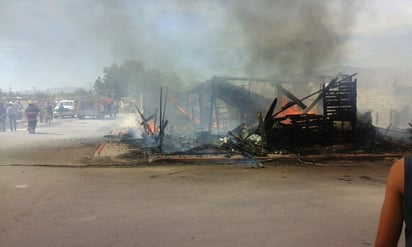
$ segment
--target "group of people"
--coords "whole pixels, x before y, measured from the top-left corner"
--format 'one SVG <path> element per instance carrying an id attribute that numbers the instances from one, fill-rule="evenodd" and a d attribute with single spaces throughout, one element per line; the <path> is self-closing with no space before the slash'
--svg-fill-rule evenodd
<path id="1" fill-rule="evenodd" d="M 6 129 L 7 123 L 12 133 L 13 132 L 17 131 L 17 126 L 18 122 L 21 122 L 23 118 L 23 114 L 22 105 L 9 101 L 6 106 L 0 101 L 0 131 L 5 133 Z M 37 117 L 39 113 L 39 108 L 35 105 L 33 101 L 29 100 L 27 108 L 24 111 L 27 121 L 27 129 L 30 133 L 34 133 L 37 125 Z"/>
<path id="2" fill-rule="evenodd" d="M 12 102 L 8 102 L 6 106 L 2 103 L 0 101 L 0 129 L 2 132 L 6 131 L 6 124 L 7 122 L 9 126 L 11 131 L 13 132 L 17 130 L 17 123 L 19 116 L 19 105 L 16 104 Z M 8 122 L 6 121 L 8 118 Z"/>
<path id="3" fill-rule="evenodd" d="M 50 124 L 53 121 L 54 117 L 53 118 L 54 105 L 50 104 L 52 103 L 47 102 L 45 106 L 40 109 L 39 118 L 40 116 L 40 123 Z"/>

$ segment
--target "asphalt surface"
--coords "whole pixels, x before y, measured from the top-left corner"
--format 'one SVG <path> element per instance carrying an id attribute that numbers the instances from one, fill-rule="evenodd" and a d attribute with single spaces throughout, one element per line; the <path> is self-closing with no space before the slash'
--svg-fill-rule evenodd
<path id="1" fill-rule="evenodd" d="M 91 160 L 107 164 L 105 160 L 94 156 L 95 151 L 104 136 L 118 127 L 122 119 L 106 121 L 69 119 L 56 121 L 50 126 L 39 126 L 38 134 L 30 135 L 23 129 L 15 133 L 1 133 L 0 156 L 0 246 L 14 247 L 31 246 L 218 246 L 373 246 L 387 172 L 392 161 L 388 160 L 361 163 L 347 162 L 314 166 L 304 166 L 298 163 L 286 164 L 279 163 L 267 164 L 263 170 L 235 164 L 231 165 L 162 165 L 121 168 L 98 166 L 93 168 L 80 166 Z"/>

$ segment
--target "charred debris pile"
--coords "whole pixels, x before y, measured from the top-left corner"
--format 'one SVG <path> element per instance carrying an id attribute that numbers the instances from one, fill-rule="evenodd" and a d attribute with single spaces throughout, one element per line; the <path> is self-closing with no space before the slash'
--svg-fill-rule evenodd
<path id="1" fill-rule="evenodd" d="M 277 159 L 287 156 L 304 157 L 324 157 L 331 156 L 345 158 L 346 155 L 375 155 L 406 152 L 410 147 L 412 131 L 408 130 L 400 134 L 401 138 L 387 136 L 373 126 L 370 113 L 360 114 L 357 109 L 357 73 L 349 75 L 339 75 L 332 77 L 315 88 L 309 89 L 305 97 L 297 97 L 287 86 L 289 82 L 251 78 L 223 77 L 215 77 L 194 87 L 188 94 L 191 103 L 187 107 L 171 106 L 179 109 L 171 122 L 169 131 L 169 122 L 166 118 L 167 92 L 163 97 L 161 88 L 160 110 L 147 117 L 135 106 L 142 121 L 141 126 L 144 131 L 143 135 L 137 142 L 135 137 L 123 140 L 140 149 L 138 160 L 152 162 L 215 162 L 219 163 L 242 162 L 259 162 Z M 295 85 L 291 88 L 298 88 L 303 85 Z"/>

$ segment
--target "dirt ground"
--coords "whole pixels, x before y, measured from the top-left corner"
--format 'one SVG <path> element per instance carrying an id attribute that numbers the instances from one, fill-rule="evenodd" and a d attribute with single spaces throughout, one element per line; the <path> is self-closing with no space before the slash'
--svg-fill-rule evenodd
<path id="1" fill-rule="evenodd" d="M 296 159 L 266 162 L 263 168 L 258 168 L 253 164 L 180 164 L 174 163 L 152 164 L 137 164 L 132 155 L 125 155 L 128 151 L 127 145 L 105 141 L 102 136 L 93 138 L 49 138 L 47 142 L 32 139 L 40 145 L 19 144 L 19 148 L 9 148 L 6 153 L 2 152 L 0 171 L 1 198 L 0 209 L 8 214 L 1 214 L 0 241 L 5 246 L 312 246 L 372 246 L 375 234 L 388 171 L 395 158 L 391 157 L 374 159 L 353 159 L 320 161 L 310 165 L 301 163 Z M 105 143 L 105 147 L 100 150 L 100 143 Z M 23 138 L 38 138 L 32 136 Z"/>

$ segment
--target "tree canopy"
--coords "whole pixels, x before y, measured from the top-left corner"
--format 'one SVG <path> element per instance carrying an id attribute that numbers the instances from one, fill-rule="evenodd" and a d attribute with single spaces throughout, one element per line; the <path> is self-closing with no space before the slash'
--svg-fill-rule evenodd
<path id="1" fill-rule="evenodd" d="M 115 99 L 119 99 L 125 97 L 138 98 L 140 94 L 146 95 L 146 98 L 157 95 L 161 86 L 167 87 L 180 88 L 182 84 L 177 75 L 171 71 L 164 71 L 154 68 L 146 68 L 143 63 L 144 62 L 133 60 L 129 60 L 120 65 L 114 64 L 108 67 L 105 67 L 103 71 L 103 77 L 98 77 L 94 84 L 94 88 L 97 94 L 107 97 L 111 97 Z"/>

